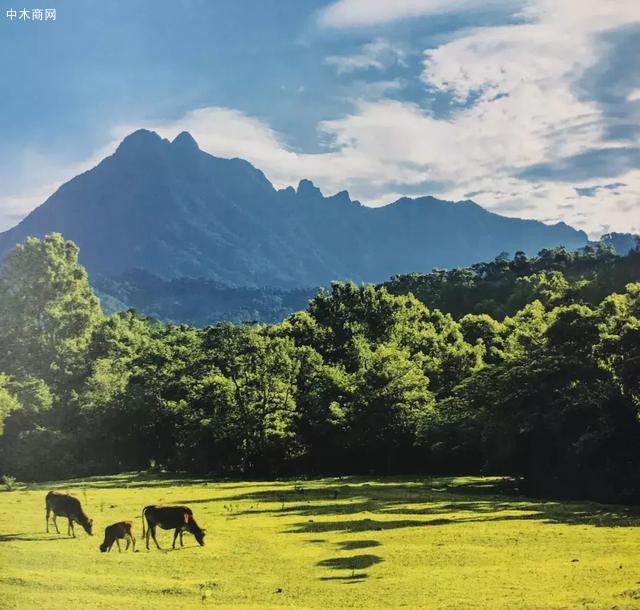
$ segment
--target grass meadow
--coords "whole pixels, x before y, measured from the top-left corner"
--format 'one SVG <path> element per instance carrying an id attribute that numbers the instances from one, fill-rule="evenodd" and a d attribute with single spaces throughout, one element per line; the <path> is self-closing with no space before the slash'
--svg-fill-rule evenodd
<path id="1" fill-rule="evenodd" d="M 341 478 L 291 482 L 221 482 L 158 475 L 129 474 L 26 486 L 0 495 L 0 608 L 200 608 L 204 607 L 305 608 L 480 608 L 492 610 L 530 608 L 640 608 L 640 515 L 630 507 L 611 507 L 590 503 L 541 502 L 519 497 L 508 489 L 509 481 L 492 478 L 386 479 Z M 184 549 L 171 551 L 172 531 L 157 530 L 162 551 L 146 550 L 141 534 L 140 509 L 150 503 L 177 503 L 190 505 L 200 525 L 208 529 L 204 548 L 186 533 Z M 66 519 L 57 519 L 62 534 L 45 534 L 44 497 L 49 488 L 76 494 L 94 521 L 95 536 L 89 537 L 76 525 L 76 540 L 66 537 Z M 104 526 L 122 519 L 136 520 L 137 552 L 99 552 Z"/>

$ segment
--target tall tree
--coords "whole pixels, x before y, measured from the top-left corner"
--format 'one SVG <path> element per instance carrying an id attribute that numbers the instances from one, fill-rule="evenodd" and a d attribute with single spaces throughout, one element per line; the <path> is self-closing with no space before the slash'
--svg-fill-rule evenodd
<path id="1" fill-rule="evenodd" d="M 2 435 L 4 428 L 4 420 L 11 412 L 16 410 L 21 407 L 20 403 L 16 397 L 8 390 L 8 376 L 0 374 L 0 435 Z"/>
<path id="2" fill-rule="evenodd" d="M 0 370 L 18 376 L 32 375 L 42 379 L 59 395 L 68 391 L 85 365 L 83 357 L 92 333 L 102 316 L 99 302 L 88 282 L 86 271 L 78 262 L 78 247 L 55 232 L 41 239 L 31 238 L 8 254 L 0 270 L 0 343 L 4 348 L 0 354 Z"/>

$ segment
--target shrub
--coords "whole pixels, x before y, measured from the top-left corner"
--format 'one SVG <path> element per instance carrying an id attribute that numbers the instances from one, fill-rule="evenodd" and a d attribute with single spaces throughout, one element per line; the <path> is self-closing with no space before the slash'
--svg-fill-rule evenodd
<path id="1" fill-rule="evenodd" d="M 9 492 L 15 490 L 17 481 L 15 477 L 8 475 L 3 475 L 1 480 L 5 490 Z"/>

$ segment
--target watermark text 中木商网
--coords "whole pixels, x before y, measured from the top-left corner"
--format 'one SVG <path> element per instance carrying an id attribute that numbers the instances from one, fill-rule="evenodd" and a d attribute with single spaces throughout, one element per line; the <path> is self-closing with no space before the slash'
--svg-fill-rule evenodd
<path id="1" fill-rule="evenodd" d="M 6 18 L 12 21 L 56 21 L 57 16 L 56 9 L 46 8 L 48 9 L 15 9 L 11 8 L 6 11 Z"/>

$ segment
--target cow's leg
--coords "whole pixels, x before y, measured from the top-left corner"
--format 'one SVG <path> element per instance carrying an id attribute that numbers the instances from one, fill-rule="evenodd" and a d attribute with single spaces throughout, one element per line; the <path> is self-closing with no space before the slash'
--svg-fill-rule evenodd
<path id="1" fill-rule="evenodd" d="M 119 552 L 121 552 L 121 548 L 120 544 L 119 539 L 116 538 L 116 542 Z"/>
<path id="2" fill-rule="evenodd" d="M 129 534 L 129 538 L 131 542 L 132 548 L 132 552 L 135 552 L 135 548 L 136 540 L 132 532 Z"/>
<path id="3" fill-rule="evenodd" d="M 180 546 L 182 547 L 184 546 L 183 542 L 183 538 L 184 530 L 181 530 L 180 533 Z"/>
<path id="4" fill-rule="evenodd" d="M 156 545 L 158 550 L 161 550 L 161 548 L 157 540 L 156 535 L 156 527 L 154 524 L 150 529 L 151 535 Z"/>
<path id="5" fill-rule="evenodd" d="M 49 524 L 50 510 L 48 506 L 46 508 L 46 533 L 49 533 Z"/>
<path id="6" fill-rule="evenodd" d="M 73 538 L 75 538 L 75 534 L 73 522 L 73 519 L 69 517 L 68 520 L 68 535 L 70 531 Z"/>
<path id="7" fill-rule="evenodd" d="M 174 534 L 172 548 L 175 549 L 176 540 L 181 530 L 180 530 L 176 528 L 174 532 Z"/>
<path id="8" fill-rule="evenodd" d="M 55 512 L 53 512 L 53 523 L 55 527 L 57 533 L 60 534 L 60 532 L 57 525 L 57 516 Z"/>

